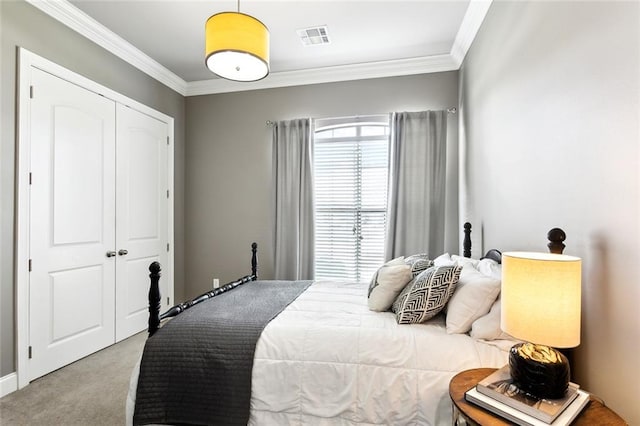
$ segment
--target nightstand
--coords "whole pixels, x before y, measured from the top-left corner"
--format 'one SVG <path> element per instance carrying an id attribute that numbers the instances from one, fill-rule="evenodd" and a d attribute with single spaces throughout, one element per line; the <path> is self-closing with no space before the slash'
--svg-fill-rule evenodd
<path id="1" fill-rule="evenodd" d="M 487 426 L 494 426 L 508 425 L 513 424 L 501 418 L 478 406 L 466 401 L 464 396 L 466 391 L 472 388 L 481 380 L 496 370 L 492 368 L 481 368 L 464 371 L 454 376 L 450 382 L 449 388 L 449 392 L 453 405 L 453 425 L 461 424 Z M 609 425 L 628 425 L 623 419 L 596 399 L 592 397 L 587 405 L 572 424 L 576 426 Z"/>

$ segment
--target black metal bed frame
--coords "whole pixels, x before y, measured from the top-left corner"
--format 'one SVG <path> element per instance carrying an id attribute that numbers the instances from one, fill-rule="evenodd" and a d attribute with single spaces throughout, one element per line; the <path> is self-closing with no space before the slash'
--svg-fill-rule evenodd
<path id="1" fill-rule="evenodd" d="M 149 315 L 148 330 L 149 336 L 152 336 L 158 329 L 162 320 L 173 317 L 198 304 L 204 301 L 233 289 L 247 282 L 258 280 L 257 270 L 258 266 L 257 255 L 257 243 L 253 242 L 251 245 L 252 256 L 251 257 L 251 274 L 228 283 L 218 288 L 204 293 L 191 300 L 175 305 L 165 312 L 160 314 L 161 305 L 160 303 L 161 297 L 159 289 L 159 281 L 161 274 L 161 265 L 156 261 L 151 263 L 149 267 L 150 275 L 150 287 L 148 295 L 149 303 Z M 562 254 L 565 246 L 563 242 L 567 236 L 561 228 L 553 228 L 548 233 L 546 238 L 550 241 L 547 245 L 551 253 Z M 463 239 L 463 257 L 471 258 L 471 224 L 467 221 L 463 227 L 464 238 Z M 501 263 L 501 252 L 495 249 L 491 249 L 482 257 L 492 259 Z"/>
<path id="2" fill-rule="evenodd" d="M 173 317 L 181 313 L 195 305 L 225 292 L 232 290 L 238 286 L 250 281 L 256 281 L 258 277 L 257 272 L 257 243 L 253 242 L 251 246 L 252 255 L 251 258 L 251 274 L 247 275 L 213 290 L 204 293 L 191 300 L 175 305 L 165 312 L 160 314 L 161 305 L 160 303 L 161 297 L 159 289 L 159 281 L 161 274 L 161 267 L 158 261 L 152 262 L 149 267 L 150 275 L 150 287 L 148 295 L 149 303 L 149 311 L 148 332 L 150 337 L 158 330 L 161 320 Z"/>

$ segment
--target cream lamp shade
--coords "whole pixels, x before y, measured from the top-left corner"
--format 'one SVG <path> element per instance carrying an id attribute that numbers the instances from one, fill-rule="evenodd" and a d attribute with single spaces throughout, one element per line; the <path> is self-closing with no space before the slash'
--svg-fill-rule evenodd
<path id="1" fill-rule="evenodd" d="M 223 12 L 211 16 L 207 21 L 205 27 L 205 51 L 207 68 L 220 77 L 231 80 L 244 82 L 260 80 L 269 74 L 269 32 L 266 26 L 254 17 L 238 12 Z"/>
<path id="2" fill-rule="evenodd" d="M 557 348 L 569 348 L 578 346 L 580 342 L 581 300 L 581 258 L 559 254 L 520 252 L 507 252 L 502 255 L 501 327 L 505 332 L 519 339 L 534 343 Z"/>

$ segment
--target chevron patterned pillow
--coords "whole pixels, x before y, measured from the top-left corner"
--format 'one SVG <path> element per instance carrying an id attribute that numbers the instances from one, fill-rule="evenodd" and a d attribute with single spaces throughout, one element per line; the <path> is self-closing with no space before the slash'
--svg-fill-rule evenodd
<path id="1" fill-rule="evenodd" d="M 430 259 L 427 254 L 416 254 L 404 258 L 404 262 L 411 267 L 411 273 L 414 278 L 424 271 L 433 266 L 434 266 L 434 261 Z"/>
<path id="2" fill-rule="evenodd" d="M 396 315 L 396 319 L 399 324 L 403 324 L 420 323 L 428 320 L 440 312 L 446 304 L 453 293 L 456 287 L 462 267 L 456 265 L 450 266 L 432 267 L 421 273 L 408 284 L 396 299 L 392 306 L 392 310 Z"/>

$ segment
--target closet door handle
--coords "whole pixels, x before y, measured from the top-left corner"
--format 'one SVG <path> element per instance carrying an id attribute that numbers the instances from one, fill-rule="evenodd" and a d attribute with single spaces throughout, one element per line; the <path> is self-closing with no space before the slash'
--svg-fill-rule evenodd
<path id="1" fill-rule="evenodd" d="M 116 256 L 116 252 L 114 251 L 107 251 L 106 256 L 107 257 L 109 258 L 112 257 Z"/>
<path id="2" fill-rule="evenodd" d="M 123 256 L 128 254 L 128 250 L 124 249 L 122 249 L 118 251 L 118 255 Z"/>

